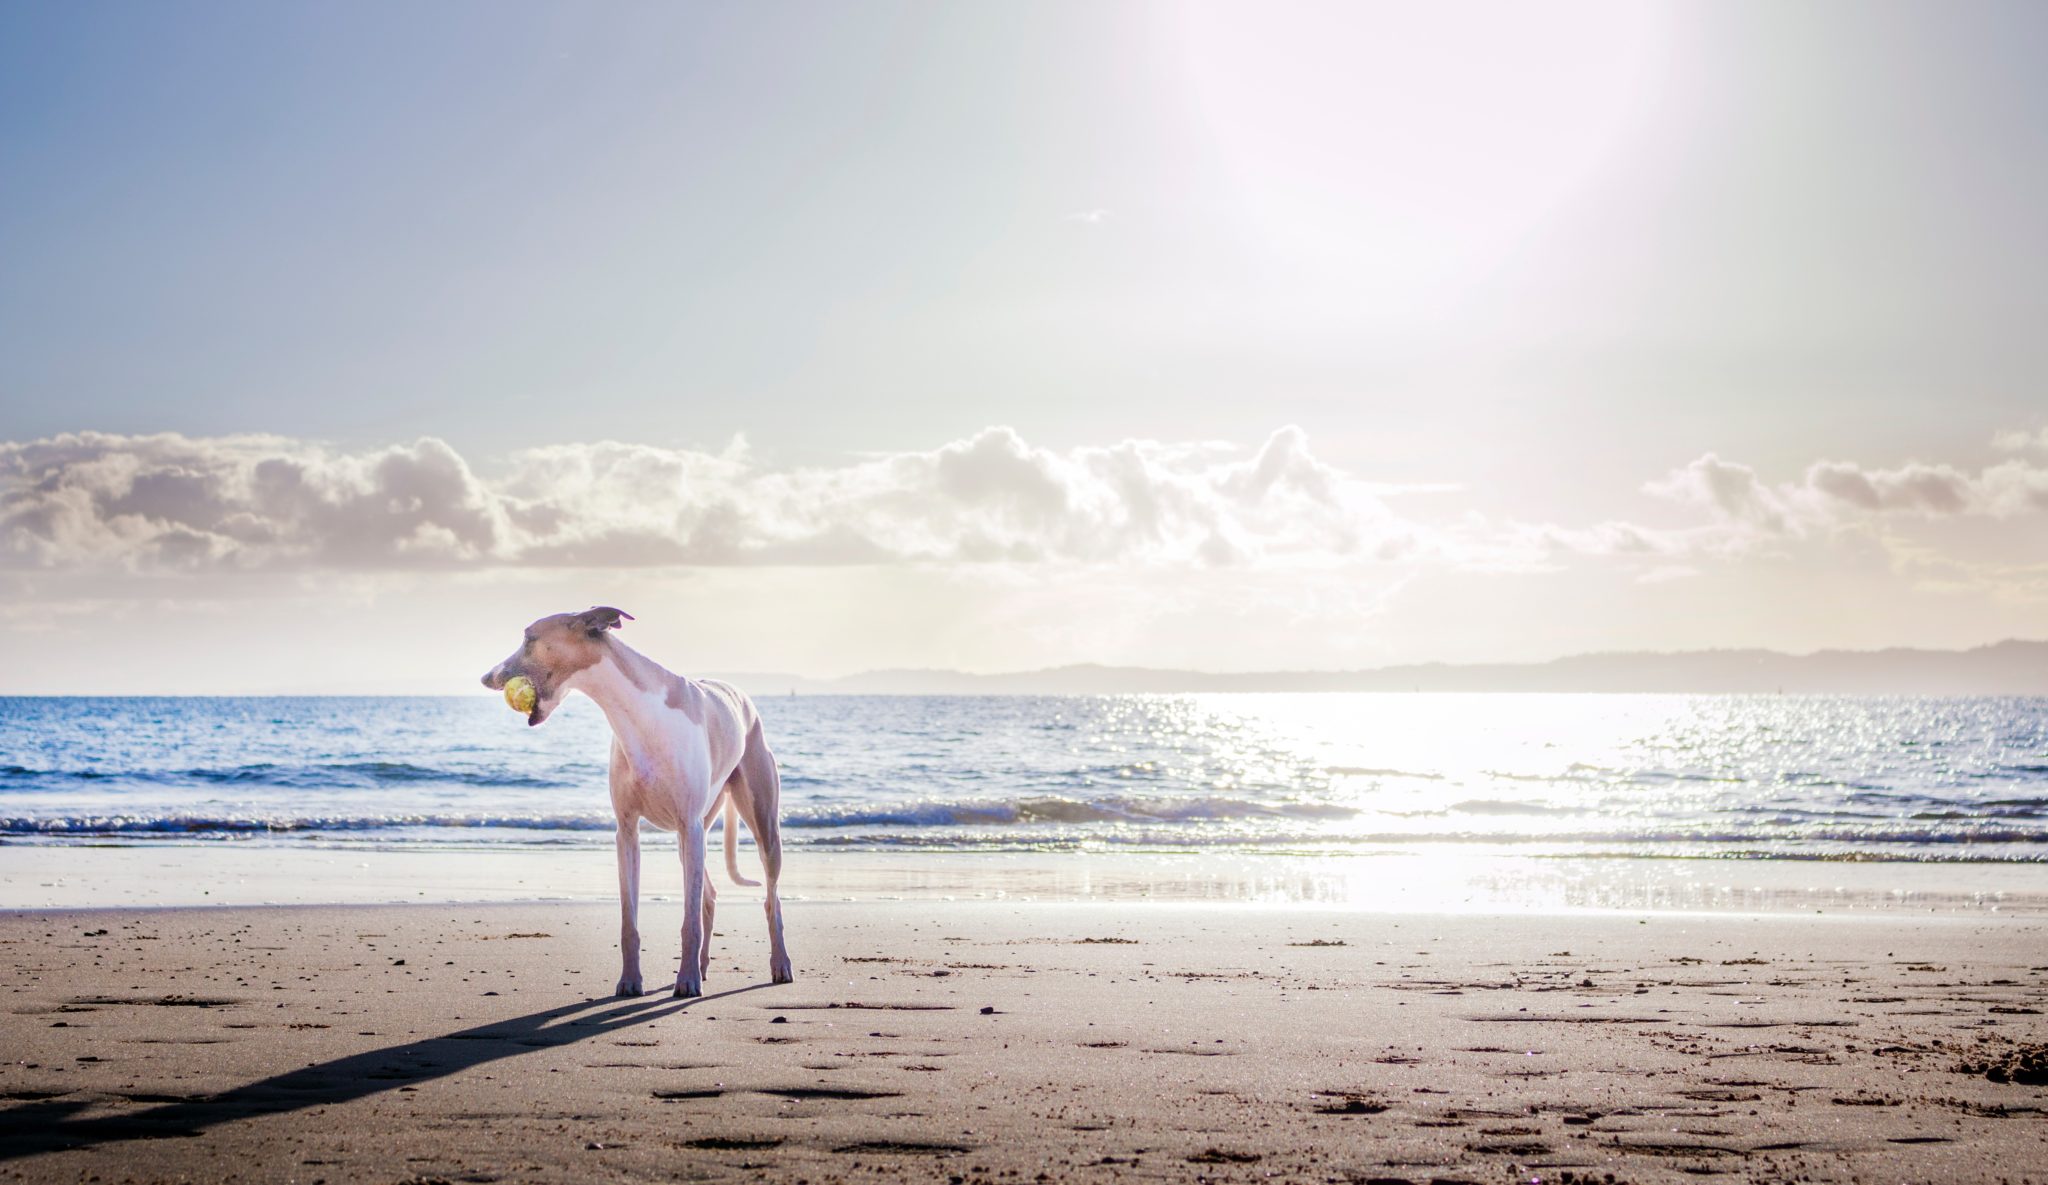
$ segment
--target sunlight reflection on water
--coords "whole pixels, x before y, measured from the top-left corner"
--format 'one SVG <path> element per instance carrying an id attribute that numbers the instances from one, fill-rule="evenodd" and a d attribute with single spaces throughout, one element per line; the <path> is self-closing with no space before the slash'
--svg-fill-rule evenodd
<path id="1" fill-rule="evenodd" d="M 787 844 L 855 850 L 1253 851 L 1327 855 L 1397 846 L 1491 844 L 1529 855 L 1703 855 L 1840 859 L 2040 861 L 2048 851 L 2048 700 L 1612 695 L 1304 694 L 1074 697 L 774 697 L 760 703 L 781 766 Z M 609 846 L 603 718 L 586 702 L 574 700 L 541 730 L 521 727 L 493 697 L 438 699 L 0 700 L 0 835 L 27 843 L 205 841 L 359 848 Z"/>

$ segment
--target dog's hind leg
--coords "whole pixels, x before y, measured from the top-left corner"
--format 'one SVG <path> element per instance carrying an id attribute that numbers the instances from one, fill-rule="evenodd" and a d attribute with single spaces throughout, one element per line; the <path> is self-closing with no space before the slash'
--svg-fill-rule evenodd
<path id="1" fill-rule="evenodd" d="M 764 870 L 765 892 L 764 904 L 771 943 L 771 977 L 774 983 L 793 982 L 792 966 L 784 941 L 782 909 L 778 891 L 781 860 L 779 817 L 779 776 L 773 755 L 767 745 L 759 722 L 750 730 L 730 798 L 754 837 Z"/>
<path id="2" fill-rule="evenodd" d="M 708 865 L 703 871 L 703 908 L 702 941 L 699 960 L 700 975 L 708 978 L 711 956 L 715 908 L 717 893 Z"/>
<path id="3" fill-rule="evenodd" d="M 779 822 L 770 813 L 762 831 L 757 833 L 757 843 L 762 855 L 765 873 L 765 890 L 764 909 L 766 913 L 771 943 L 771 978 L 776 984 L 793 982 L 792 964 L 785 945 L 782 908 L 777 887 L 781 865 Z"/>

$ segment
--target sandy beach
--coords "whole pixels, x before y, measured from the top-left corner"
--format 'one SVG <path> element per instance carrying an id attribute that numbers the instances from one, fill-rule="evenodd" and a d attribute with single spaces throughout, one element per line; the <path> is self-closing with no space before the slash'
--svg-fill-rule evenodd
<path id="1" fill-rule="evenodd" d="M 904 900 L 799 901 L 788 912 L 797 983 L 768 987 L 757 905 L 737 890 L 722 897 L 718 947 L 705 999 L 614 999 L 616 909 L 590 902 L 13 912 L 0 918 L 6 997 L 0 1173 L 15 1180 L 388 1182 L 660 1179 L 813 1182 L 877 1180 L 1610 1181 L 2048 1181 L 2048 925 L 2036 917 L 1702 913 L 1394 913 L 1275 905 Z M 678 904 L 649 905 L 650 974 L 669 962 Z"/>
<path id="2" fill-rule="evenodd" d="M 1031 2 L 13 2 L 0 15 L 0 1185 L 602 1185 L 659 1181 L 781 1185 L 1690 1185 L 2048 1185 L 2048 234 L 2048 0 Z"/>

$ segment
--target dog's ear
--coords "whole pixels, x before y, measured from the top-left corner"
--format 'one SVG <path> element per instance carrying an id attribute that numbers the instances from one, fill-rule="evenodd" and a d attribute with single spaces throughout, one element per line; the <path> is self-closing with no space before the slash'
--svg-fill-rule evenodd
<path id="1" fill-rule="evenodd" d="M 574 620 L 576 626 L 593 638 L 602 636 L 605 631 L 620 628 L 623 621 L 634 620 L 633 616 L 616 608 L 605 606 L 596 606 L 576 615 Z"/>

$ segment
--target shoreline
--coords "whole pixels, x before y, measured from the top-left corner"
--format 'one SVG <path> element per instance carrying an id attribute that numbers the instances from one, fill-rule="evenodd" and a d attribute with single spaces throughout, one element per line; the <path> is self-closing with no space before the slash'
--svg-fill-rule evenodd
<path id="1" fill-rule="evenodd" d="M 1703 859 L 1653 856 L 1532 856 L 1476 847 L 1362 854 L 920 852 L 888 853 L 791 849 L 786 853 L 782 892 L 788 901 L 936 901 L 1207 904 L 1373 913 L 1572 915 L 1672 913 L 1878 917 L 1924 915 L 2048 918 L 2048 871 L 2038 864 Z M 331 904 L 608 902 L 617 900 L 614 860 L 607 850 L 366 849 L 190 844 L 115 845 L 0 845 L 0 910 Z M 681 884 L 671 846 L 648 843 L 642 899 L 656 903 L 680 897 Z M 741 851 L 742 872 L 758 876 L 750 851 Z M 730 888 L 714 855 L 714 876 L 723 893 Z"/>

